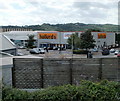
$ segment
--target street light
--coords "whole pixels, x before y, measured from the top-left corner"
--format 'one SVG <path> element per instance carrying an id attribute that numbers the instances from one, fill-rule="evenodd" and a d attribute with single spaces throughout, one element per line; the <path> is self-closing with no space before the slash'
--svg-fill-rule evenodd
<path id="1" fill-rule="evenodd" d="M 60 36 L 59 44 L 60 44 L 59 54 L 61 54 L 61 32 L 58 33 L 60 33 L 59 37 Z"/>
<path id="2" fill-rule="evenodd" d="M 76 33 L 72 33 L 72 57 L 73 59 L 73 55 L 74 43 L 74 34 Z"/>
<path id="3" fill-rule="evenodd" d="M 38 49 L 40 45 L 39 40 L 39 34 L 37 34 L 37 47 Z"/>

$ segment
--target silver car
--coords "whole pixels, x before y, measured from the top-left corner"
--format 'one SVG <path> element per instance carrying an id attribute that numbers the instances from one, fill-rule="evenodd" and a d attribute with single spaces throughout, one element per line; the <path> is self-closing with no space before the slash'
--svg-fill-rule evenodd
<path id="1" fill-rule="evenodd" d="M 116 50 L 114 54 L 117 55 L 120 51 L 118 50 Z"/>
<path id="2" fill-rule="evenodd" d="M 32 54 L 44 54 L 45 52 L 46 51 L 42 48 L 32 48 L 34 49 L 30 49 L 29 52 Z"/>

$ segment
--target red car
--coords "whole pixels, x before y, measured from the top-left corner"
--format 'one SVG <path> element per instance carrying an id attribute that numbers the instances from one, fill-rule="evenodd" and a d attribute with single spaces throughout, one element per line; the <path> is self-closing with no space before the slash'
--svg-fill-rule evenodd
<path id="1" fill-rule="evenodd" d="M 120 53 L 119 54 L 118 52 L 117 57 L 120 57 Z"/>

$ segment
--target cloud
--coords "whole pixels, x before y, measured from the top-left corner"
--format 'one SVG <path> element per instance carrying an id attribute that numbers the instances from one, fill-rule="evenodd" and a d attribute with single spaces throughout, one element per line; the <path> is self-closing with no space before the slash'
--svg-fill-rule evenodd
<path id="1" fill-rule="evenodd" d="M 0 3 L 3 5 L 0 5 L 0 18 L 1 25 L 23 25 L 36 24 L 49 23 L 53 24 L 60 23 L 74 23 L 78 22 L 83 23 L 110 23 L 117 24 L 117 15 L 118 17 L 117 10 L 118 10 L 117 5 L 117 0 L 114 1 L 116 2 L 105 0 L 101 2 L 97 0 L 92 0 L 95 2 L 91 2 L 87 0 L 79 0 L 60 0 L 59 2 L 55 0 L 48 1 L 48 0 L 8 0 L 1 0 Z"/>
<path id="2" fill-rule="evenodd" d="M 83 10 L 89 9 L 93 9 L 91 8 L 96 9 L 94 8 L 101 9 L 110 9 L 117 8 L 117 6 L 115 2 L 113 3 L 114 2 L 105 3 L 101 2 L 103 3 L 97 2 L 74 2 L 74 6 Z"/>
<path id="3" fill-rule="evenodd" d="M 117 18 L 118 12 L 117 14 L 118 7 L 117 9 L 117 4 L 116 2 L 102 3 L 104 2 L 99 3 L 101 2 L 74 2 L 73 6 L 76 8 L 78 13 L 80 13 L 83 20 L 83 21 L 87 22 L 98 23 L 112 23 L 116 24 L 115 23 L 117 24 Z M 111 21 L 114 20 L 115 17 L 116 19 L 116 21 Z M 112 18 L 108 20 L 109 17 L 110 17 Z"/>

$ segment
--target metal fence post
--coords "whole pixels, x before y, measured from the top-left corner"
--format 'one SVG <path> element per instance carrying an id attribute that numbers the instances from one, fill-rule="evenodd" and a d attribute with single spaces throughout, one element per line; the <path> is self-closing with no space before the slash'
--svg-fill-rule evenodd
<path id="1" fill-rule="evenodd" d="M 41 59 L 40 62 L 41 74 L 41 88 L 45 87 L 44 86 L 43 73 L 43 59 Z"/>
<path id="2" fill-rule="evenodd" d="M 73 59 L 70 59 L 70 83 L 72 86 L 73 81 L 72 78 L 73 80 L 72 74 L 73 76 L 72 72 L 73 64 Z"/>
<path id="3" fill-rule="evenodd" d="M 120 82 L 120 57 L 116 58 L 118 59 L 118 63 L 117 72 L 117 81 Z"/>
<path id="4" fill-rule="evenodd" d="M 15 58 L 13 58 L 13 62 L 12 73 L 12 87 L 16 87 L 15 83 L 16 85 L 15 81 L 16 83 L 15 77 L 15 73 L 14 75 L 15 71 Z"/>
<path id="5" fill-rule="evenodd" d="M 99 68 L 99 73 L 98 71 L 99 75 L 98 73 L 98 79 L 101 80 L 102 80 L 102 58 L 99 59 L 99 65 L 101 65 L 97 68 Z"/>

